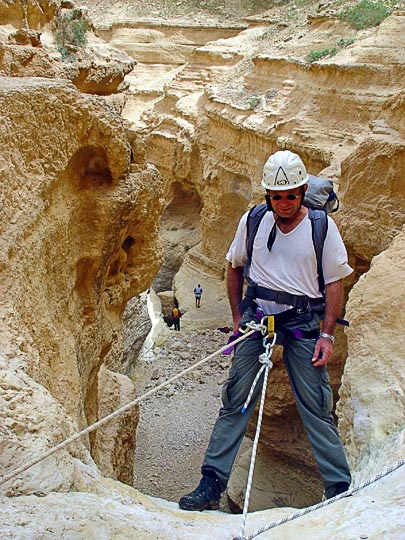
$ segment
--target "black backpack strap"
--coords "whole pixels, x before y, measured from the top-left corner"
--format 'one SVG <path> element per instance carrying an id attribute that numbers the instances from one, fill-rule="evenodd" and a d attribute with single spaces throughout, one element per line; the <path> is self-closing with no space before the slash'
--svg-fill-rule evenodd
<path id="1" fill-rule="evenodd" d="M 247 279 L 249 276 L 249 270 L 250 268 L 253 249 L 253 245 L 255 237 L 257 233 L 260 223 L 268 209 L 267 205 L 265 202 L 264 204 L 253 206 L 249 212 L 247 219 L 247 235 L 246 239 L 247 245 L 247 260 L 245 264 L 244 271 L 244 277 Z"/>
<path id="2" fill-rule="evenodd" d="M 320 292 L 324 297 L 325 291 L 325 286 L 322 261 L 324 244 L 328 229 L 328 220 L 326 211 L 309 208 L 309 217 L 311 221 L 312 231 L 312 238 L 316 256 L 319 287 Z"/>
<path id="3" fill-rule="evenodd" d="M 316 255 L 319 286 L 320 291 L 325 298 L 325 285 L 323 271 L 322 261 L 324 244 L 328 229 L 328 218 L 325 211 L 311 208 L 309 208 L 309 218 L 311 219 L 313 243 Z M 349 326 L 349 321 L 341 318 L 338 318 L 336 322 L 341 325 Z"/>

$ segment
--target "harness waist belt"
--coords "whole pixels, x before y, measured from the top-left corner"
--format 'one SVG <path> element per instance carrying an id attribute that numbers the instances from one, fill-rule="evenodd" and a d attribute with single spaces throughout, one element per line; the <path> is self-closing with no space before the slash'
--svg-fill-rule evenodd
<path id="1" fill-rule="evenodd" d="M 291 305 L 297 308 L 306 309 L 310 308 L 312 311 L 322 310 L 324 302 L 323 298 L 311 298 L 305 295 L 296 295 L 281 291 L 272 290 L 254 283 L 250 283 L 247 288 L 246 293 L 244 298 L 238 307 L 239 311 L 243 314 L 246 309 L 252 305 L 253 301 L 257 298 L 265 300 L 273 301 L 279 304 Z"/>

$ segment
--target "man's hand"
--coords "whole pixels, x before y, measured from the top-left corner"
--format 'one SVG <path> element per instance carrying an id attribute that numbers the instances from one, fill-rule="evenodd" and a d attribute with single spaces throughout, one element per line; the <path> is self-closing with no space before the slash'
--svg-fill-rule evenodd
<path id="1" fill-rule="evenodd" d="M 322 333 L 333 335 L 334 327 L 335 329 L 336 320 L 340 313 L 342 308 L 343 290 L 343 283 L 341 279 L 326 285 L 325 290 L 325 312 L 322 329 Z M 320 337 L 317 342 L 314 350 L 314 354 L 312 360 L 313 366 L 318 367 L 327 364 L 333 352 L 333 343 L 328 337 Z"/>
<path id="2" fill-rule="evenodd" d="M 327 364 L 333 352 L 333 345 L 330 339 L 324 337 L 320 337 L 317 342 L 314 350 L 314 354 L 312 360 L 313 366 L 318 367 Z"/>

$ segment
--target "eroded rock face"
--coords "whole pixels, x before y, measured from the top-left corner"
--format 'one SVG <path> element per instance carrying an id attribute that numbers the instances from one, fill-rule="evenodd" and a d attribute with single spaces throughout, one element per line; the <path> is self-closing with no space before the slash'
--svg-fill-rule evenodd
<path id="1" fill-rule="evenodd" d="M 181 67 L 165 50 L 165 33 L 154 28 L 145 43 L 144 54 L 160 52 L 165 71 L 154 85 L 143 89 L 145 115 L 135 114 L 136 88 L 129 100 L 133 108 L 124 109 L 123 114 L 142 128 L 147 158 L 162 171 L 168 194 L 173 185 L 192 190 L 189 200 L 196 196 L 201 200 L 201 241 L 187 252 L 173 282 L 174 294 L 186 311 L 182 321 L 183 328 L 224 326 L 231 320 L 224 288 L 224 257 L 242 213 L 253 203 L 262 202 L 261 168 L 268 155 L 275 150 L 287 148 L 300 153 L 310 172 L 335 179 L 341 203 L 340 211 L 334 215 L 347 246 L 354 273 L 345 283 L 345 296 L 361 274 L 367 271 L 372 257 L 388 247 L 404 222 L 403 190 L 398 179 L 403 177 L 404 132 L 403 123 L 403 60 L 398 55 L 398 47 L 403 47 L 403 14 L 397 12 L 376 28 L 370 29 L 337 54 L 310 65 L 304 60 L 315 44 L 330 46 L 339 39 L 345 41 L 353 35 L 353 29 L 331 14 L 313 18 L 310 25 L 295 34 L 280 25 L 267 27 L 263 18 L 259 26 L 241 31 L 239 35 L 211 41 L 195 49 Z M 279 353 L 272 372 L 261 439 L 262 455 L 293 461 L 302 472 L 302 493 L 307 492 L 308 475 L 313 475 L 312 499 L 293 504 L 309 504 L 321 495 L 322 486 L 314 480 L 318 473 L 290 392 L 288 380 Z M 341 327 L 336 330 L 335 354 L 329 368 L 336 402 L 347 351 L 346 337 Z M 114 31 L 124 42 L 126 34 L 131 37 L 127 50 L 130 55 L 134 36 L 147 35 L 145 28 Z M 202 282 L 204 292 L 201 310 L 194 310 L 193 288 Z M 269 498 L 280 500 L 281 486 L 275 485 Z M 168 212 L 164 224 L 166 231 L 176 224 Z M 189 210 L 184 202 L 177 205 L 176 212 L 184 214 Z M 291 504 L 293 493 L 287 492 L 281 504 Z M 171 257 L 176 258 L 179 243 L 170 246 Z M 253 494 L 253 508 L 269 507 L 266 498 L 256 507 Z M 387 69 L 390 74 L 390 89 L 386 89 Z M 145 92 L 150 92 L 150 101 L 145 103 Z M 148 63 L 158 62 L 149 56 L 145 56 Z"/>
<path id="2" fill-rule="evenodd" d="M 136 62 L 123 52 L 110 47 L 96 34 L 85 9 L 76 7 L 72 2 L 62 2 L 58 0 L 49 2 L 1 2 L 0 7 L 0 74 L 13 77 L 32 77 L 63 78 L 71 80 L 80 91 L 103 96 L 123 92 L 129 85 L 123 82 L 125 75 L 131 72 Z M 74 40 L 75 31 L 67 29 L 68 23 L 80 20 L 86 30 L 81 31 L 86 42 L 76 45 L 60 43 L 55 36 L 59 24 L 60 31 L 66 36 L 72 36 L 70 41 Z"/>
<path id="3" fill-rule="evenodd" d="M 247 46 L 266 32 L 267 26 L 248 28 L 242 37 L 192 45 L 195 50 L 155 45 L 166 34 L 155 30 L 144 60 L 161 59 L 167 84 L 150 90 L 150 99 L 137 95 L 125 112 L 127 122 L 136 111 L 130 142 L 119 118 L 97 98 L 81 95 L 69 81 L 29 78 L 30 74 L 57 74 L 53 58 L 41 53 L 34 35 L 14 32 L 21 27 L 41 27 L 51 18 L 40 16 L 39 3 L 1 3 L 1 11 L 15 28 L 5 31 L 1 71 L 26 78 L 0 78 L 0 109 L 6 120 L 0 129 L 1 144 L 0 167 L 6 180 L 1 183 L 0 291 L 1 442 L 0 465 L 7 473 L 98 418 L 102 401 L 104 414 L 118 406 L 119 399 L 108 400 L 109 387 L 122 388 L 125 399 L 133 396 L 130 382 L 115 373 L 121 366 L 122 336 L 121 319 L 126 300 L 149 287 L 163 258 L 157 231 L 164 204 L 170 204 L 192 229 L 193 243 L 174 279 L 173 291 L 187 311 L 182 323 L 201 327 L 229 323 L 229 310 L 224 287 L 224 255 L 241 214 L 251 203 L 261 201 L 260 176 L 263 160 L 274 150 L 285 147 L 301 153 L 311 173 L 322 173 L 340 181 L 342 208 L 337 218 L 358 276 L 369 268 L 372 258 L 387 249 L 372 262 L 371 272 L 354 287 L 347 310 L 353 326 L 348 335 L 348 355 L 338 412 L 356 482 L 370 478 L 390 462 L 400 458 L 403 452 L 402 379 L 399 370 L 402 311 L 398 305 L 403 246 L 403 195 L 397 179 L 403 177 L 403 61 L 404 17 L 397 13 L 341 53 L 309 67 L 302 63 L 311 45 L 310 33 L 286 41 L 284 33 L 272 32 L 270 49 L 260 55 Z M 1 500 L 2 531 L 16 538 L 26 538 L 27 529 L 16 524 L 16 514 L 34 535 L 68 533 L 87 540 L 93 529 L 108 536 L 172 539 L 235 536 L 240 527 L 238 518 L 219 514 L 186 516 L 172 505 L 151 500 L 117 484 L 102 480 L 86 447 L 94 452 L 104 472 L 127 481 L 130 466 L 125 448 L 112 449 L 111 438 L 128 434 L 126 422 L 72 446 L 0 488 L 6 494 L 51 493 L 44 499 L 34 496 Z M 340 540 L 365 532 L 370 540 L 400 538 L 404 480 L 401 468 L 364 491 L 321 511 L 316 521 L 309 517 L 271 532 L 274 538 L 296 540 L 321 534 Z M 313 480 L 310 453 L 303 437 L 279 356 L 273 374 L 263 433 L 262 455 L 281 452 Z M 331 369 L 334 387 L 338 388 L 346 354 L 346 338 L 340 332 Z M 281 490 L 279 461 L 270 496 L 275 504 L 306 504 Z M 107 78 L 97 75 L 81 78 L 81 89 L 101 94 Z M 259 527 L 286 514 L 286 509 L 252 515 L 250 525 Z M 205 289 L 201 309 L 193 314 L 193 288 L 200 281 Z M 329 34 L 331 20 L 316 22 L 317 39 Z M 113 66 L 107 92 L 120 90 Z M 335 20 L 332 25 L 346 37 L 348 29 Z M 383 180 L 392 197 L 385 197 L 379 189 Z M 166 230 L 176 223 L 167 212 Z M 22 10 L 31 5 L 33 23 Z M 160 57 L 166 50 L 177 55 L 164 60 Z M 139 114 L 141 99 L 149 113 Z M 396 286 L 385 296 L 387 282 Z M 387 315 L 387 299 L 395 308 Z M 390 337 L 381 346 L 380 334 Z M 156 167 L 146 168 L 144 157 Z M 356 218 L 358 207 L 364 223 Z"/>
<path id="4" fill-rule="evenodd" d="M 404 319 L 402 306 L 405 290 L 403 275 L 405 264 L 405 231 L 403 227 L 388 249 L 374 258 L 367 274 L 362 277 L 350 293 L 347 311 L 352 323 L 347 331 L 349 343 L 348 359 L 346 364 L 340 391 L 341 399 L 338 409 L 340 420 L 340 429 L 353 464 L 356 465 L 369 459 L 370 454 L 376 452 L 374 459 L 383 462 L 385 457 L 379 454 L 377 449 L 389 439 L 394 440 L 403 430 L 405 423 L 403 364 L 404 338 L 402 334 Z M 401 458 L 401 450 L 397 450 L 389 459 Z M 358 477 L 364 478 L 366 474 L 358 473 Z"/>
<path id="5" fill-rule="evenodd" d="M 136 440 L 134 431 L 138 422 L 138 407 L 134 407 L 115 417 L 106 424 L 103 429 L 97 429 L 91 436 L 93 457 L 104 476 L 116 479 L 129 485 L 133 483 L 133 471 Z M 108 370 L 103 364 L 98 373 L 98 397 L 97 395 L 99 417 L 104 418 L 136 399 L 135 386 L 127 376 Z"/>
<path id="6" fill-rule="evenodd" d="M 152 327 L 150 317 L 148 311 L 146 293 L 142 293 L 141 295 L 134 297 L 127 302 L 123 316 L 123 330 L 124 328 L 122 359 L 118 355 L 116 369 L 124 373 L 130 373 L 131 368 L 135 365 L 138 354 L 142 347 Z"/>
<path id="7" fill-rule="evenodd" d="M 16 370 L 23 369 L 34 381 L 44 387 L 65 410 L 79 429 L 98 420 L 98 372 L 103 363 L 117 370 L 121 368 L 122 314 L 126 301 L 146 289 L 153 279 L 161 260 L 160 245 L 157 238 L 160 207 L 160 179 L 155 169 L 130 173 L 130 148 L 121 120 L 97 99 L 81 95 L 72 84 L 60 80 L 20 78 L 0 78 L 0 104 L 7 121 L 0 129 L 2 153 L 0 158 L 4 179 L 1 185 L 2 209 L 0 253 L 2 279 L 1 288 L 1 353 Z M 39 430 L 39 418 L 30 429 L 22 422 L 22 434 L 13 441 L 31 456 L 34 446 L 27 433 Z M 68 422 L 67 415 L 60 412 L 60 422 Z M 7 471 L 12 463 L 6 460 L 1 466 Z"/>
<path id="8" fill-rule="evenodd" d="M 1 0 L 0 5 L 0 18 L 1 24 L 10 24 L 17 28 L 22 28 L 26 29 L 31 28 L 36 29 L 43 26 L 52 20 L 61 4 L 60 0 L 14 0 L 11 2 L 7 0 Z"/>

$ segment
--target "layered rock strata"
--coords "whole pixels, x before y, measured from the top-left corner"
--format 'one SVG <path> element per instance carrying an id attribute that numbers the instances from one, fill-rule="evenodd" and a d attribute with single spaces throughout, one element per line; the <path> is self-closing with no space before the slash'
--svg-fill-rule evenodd
<path id="1" fill-rule="evenodd" d="M 87 93 L 119 93 L 124 75 L 134 67 L 136 58 L 89 75 L 62 64 L 53 44 L 46 54 L 35 50 L 48 43 L 46 27 L 61 6 L 53 2 L 1 2 L 0 17 L 14 27 L 2 27 L 0 101 L 4 121 L 1 127 L 2 214 L 0 243 L 1 295 L 0 309 L 1 427 L 1 469 L 6 473 L 27 462 L 121 404 L 134 396 L 130 381 L 118 372 L 128 370 L 128 356 L 122 358 L 122 315 L 128 299 L 149 288 L 164 258 L 157 230 L 165 207 L 163 235 L 175 256 L 167 259 L 160 278 L 164 289 L 173 278 L 173 292 L 187 311 L 182 327 L 220 325 L 230 320 L 224 288 L 224 256 L 241 213 L 262 197 L 259 182 L 262 164 L 269 153 L 282 147 L 300 152 L 311 171 L 336 179 L 342 206 L 337 218 L 356 271 L 345 292 L 365 272 L 350 293 L 347 314 L 353 325 L 348 333 L 339 332 L 331 371 L 336 394 L 347 355 L 338 414 L 356 485 L 403 456 L 403 381 L 400 374 L 402 311 L 396 307 L 402 291 L 404 206 L 403 202 L 404 144 L 403 43 L 404 13 L 393 14 L 377 28 L 358 33 L 353 44 L 311 66 L 304 62 L 315 38 L 320 46 L 333 38 L 350 38 L 353 31 L 334 17 L 319 18 L 300 26 L 298 34 L 286 35 L 286 26 L 263 18 L 248 28 L 198 38 L 184 37 L 179 44 L 167 30 L 142 29 L 154 46 L 145 48 L 142 60 L 152 72 L 155 64 L 160 88 L 136 94 L 136 83 L 124 113 L 130 132 L 114 112 L 124 107 L 120 96 L 111 109 L 102 98 L 82 95 L 66 77 Z M 149 499 L 117 483 L 102 479 L 89 451 L 105 474 L 129 482 L 128 448 L 117 444 L 131 435 L 137 411 L 56 454 L 1 487 L 2 494 L 23 496 L 2 499 L 2 534 L 14 538 L 72 535 L 84 539 L 95 533 L 126 538 L 194 538 L 235 536 L 240 528 L 238 518 L 219 514 L 186 517 L 171 504 Z M 320 512 L 316 521 L 310 516 L 271 531 L 274 538 L 311 538 L 320 533 L 341 540 L 357 535 L 373 539 L 402 537 L 401 506 L 405 492 L 401 467 L 363 491 Z M 308 477 L 294 478 L 302 492 L 305 479 L 316 490 L 308 447 L 287 390 L 285 375 L 278 357 L 272 378 L 259 456 L 289 459 Z M 253 493 L 253 509 L 276 504 L 298 506 L 309 503 L 281 490 L 285 465 L 274 461 L 275 473 L 264 497 Z M 249 526 L 261 526 L 288 513 L 287 509 L 253 514 Z M 205 290 L 201 311 L 194 313 L 192 289 L 201 281 Z M 140 56 L 143 47 L 120 47 Z M 235 491 L 234 499 L 239 504 L 244 491 Z M 175 46 L 163 46 L 168 35 Z M 188 237 L 187 251 L 178 245 Z"/>

